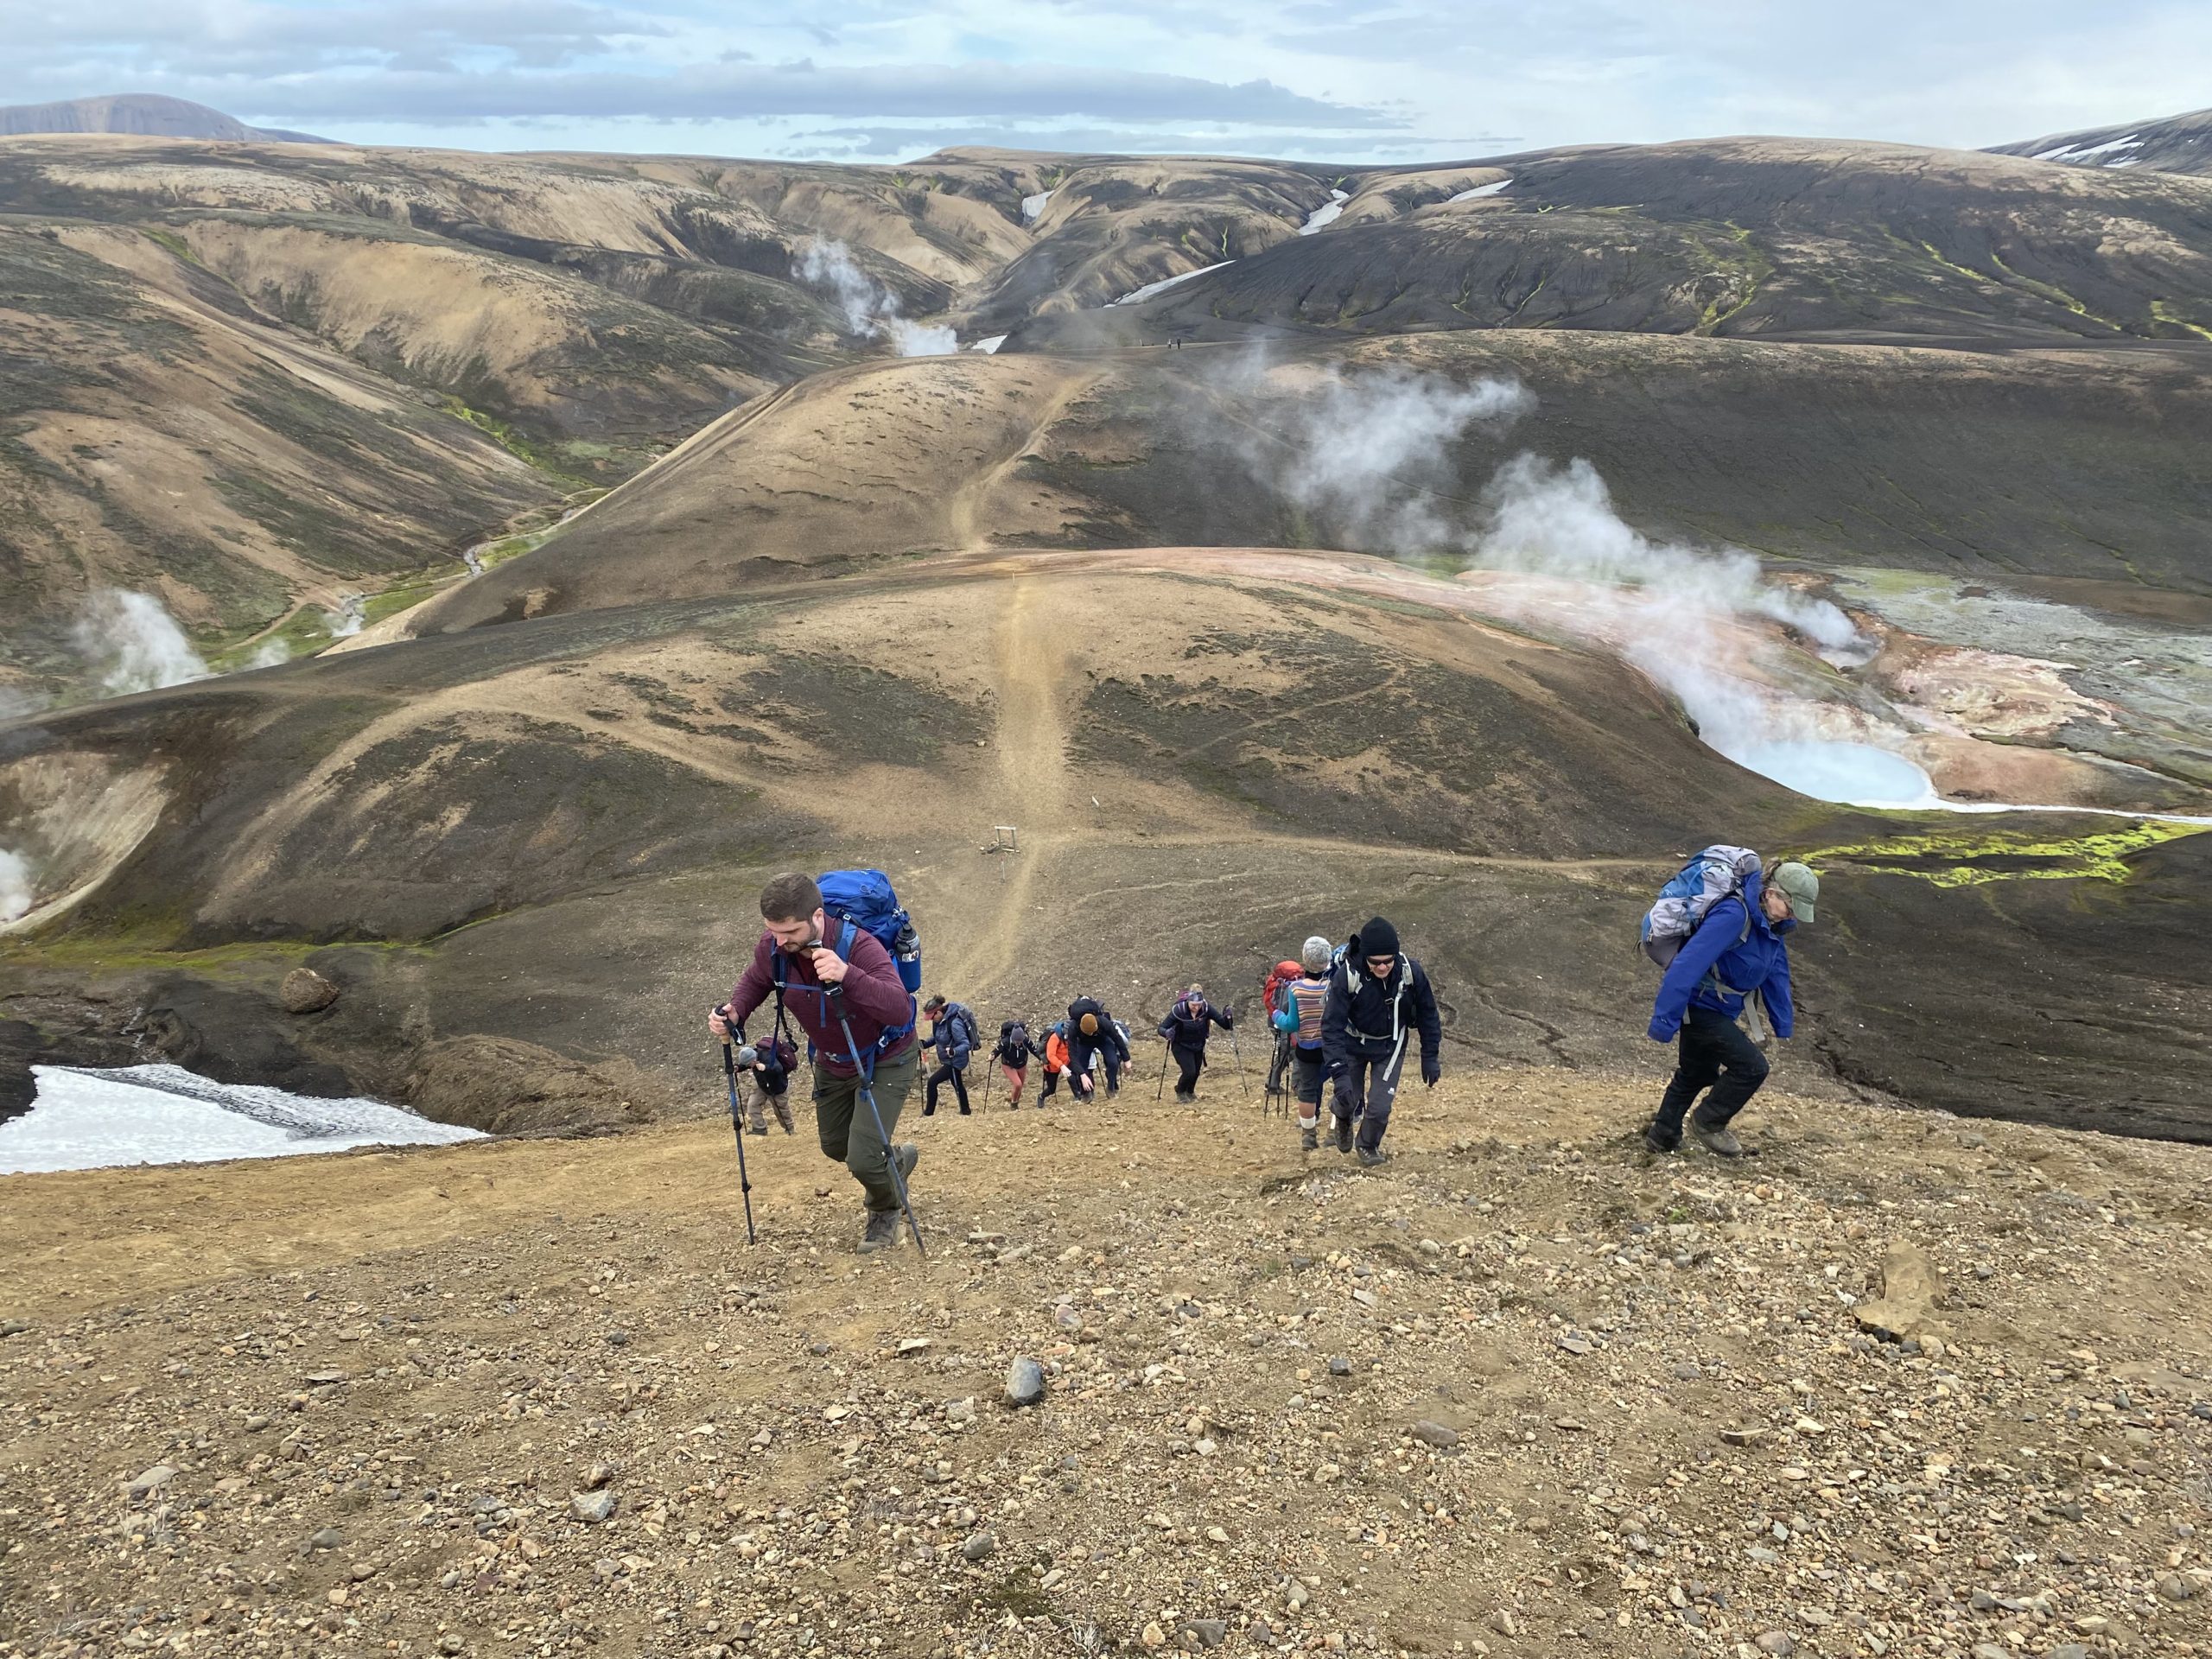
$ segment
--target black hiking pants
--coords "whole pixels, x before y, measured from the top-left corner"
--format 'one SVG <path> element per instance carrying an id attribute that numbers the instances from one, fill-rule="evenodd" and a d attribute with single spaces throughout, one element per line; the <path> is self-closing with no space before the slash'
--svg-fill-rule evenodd
<path id="1" fill-rule="evenodd" d="M 971 1108 L 963 1071 L 948 1063 L 939 1065 L 927 1078 L 924 1116 L 933 1116 L 936 1111 L 940 1088 L 948 1081 L 951 1083 L 961 1115 L 971 1115 Z"/>
<path id="2" fill-rule="evenodd" d="M 1678 1036 L 1678 1066 L 1669 1084 L 1652 1127 L 1657 1138 L 1670 1145 L 1679 1144 L 1685 1120 L 1701 1093 L 1710 1090 L 1698 1112 L 1698 1121 L 1710 1127 L 1725 1126 L 1749 1101 L 1766 1080 L 1770 1070 L 1767 1059 L 1738 1025 L 1717 1010 L 1694 1006 L 1688 1009 Z"/>
<path id="3" fill-rule="evenodd" d="M 1377 1055 L 1354 1051 L 1351 1055 L 1347 1076 L 1338 1080 L 1332 1110 L 1340 1122 L 1348 1116 L 1357 1123 L 1357 1146 L 1367 1152 L 1377 1151 L 1386 1131 L 1402 1075 L 1408 1044 L 1402 1039 L 1391 1049 Z"/>
<path id="4" fill-rule="evenodd" d="M 1103 1059 L 1107 1091 L 1110 1095 L 1118 1092 L 1122 1057 L 1117 1046 L 1109 1039 L 1070 1039 L 1070 1090 L 1079 1098 L 1088 1099 L 1092 1090 L 1090 1068 L 1094 1054 Z"/>
<path id="5" fill-rule="evenodd" d="M 1175 1087 L 1178 1096 L 1193 1093 L 1200 1072 L 1205 1065 L 1205 1051 L 1204 1046 L 1190 1047 L 1171 1045 L 1170 1052 L 1179 1069 L 1179 1075 Z"/>

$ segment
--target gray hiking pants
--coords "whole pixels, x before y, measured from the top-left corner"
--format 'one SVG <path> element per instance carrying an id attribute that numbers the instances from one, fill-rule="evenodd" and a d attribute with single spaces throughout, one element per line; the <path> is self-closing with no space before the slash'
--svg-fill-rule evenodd
<path id="1" fill-rule="evenodd" d="M 919 1075 L 919 1053 L 918 1046 L 895 1059 L 881 1061 L 875 1065 L 872 1091 L 884 1135 L 878 1135 L 876 1116 L 860 1096 L 861 1078 L 836 1077 L 817 1061 L 814 1066 L 812 1095 L 821 1147 L 826 1157 L 844 1163 L 866 1195 L 866 1207 L 872 1211 L 896 1211 L 899 1207 L 898 1193 L 889 1171 L 884 1136 L 894 1135 L 899 1116 Z"/>

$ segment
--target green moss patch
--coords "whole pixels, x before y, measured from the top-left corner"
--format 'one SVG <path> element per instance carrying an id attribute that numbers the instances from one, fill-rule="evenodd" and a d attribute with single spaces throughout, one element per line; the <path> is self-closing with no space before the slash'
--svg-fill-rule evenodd
<path id="1" fill-rule="evenodd" d="M 1796 855 L 1821 870 L 1843 866 L 1871 873 L 1912 876 L 1940 887 L 1960 887 L 2000 880 L 2091 879 L 2125 883 L 2133 874 L 2129 860 L 2141 852 L 2182 837 L 2202 832 L 2203 826 L 2145 819 L 2129 822 L 2111 830 L 2073 837 L 2053 838 L 2026 831 L 1995 830 L 1902 836 L 1862 844 L 1827 847 Z"/>

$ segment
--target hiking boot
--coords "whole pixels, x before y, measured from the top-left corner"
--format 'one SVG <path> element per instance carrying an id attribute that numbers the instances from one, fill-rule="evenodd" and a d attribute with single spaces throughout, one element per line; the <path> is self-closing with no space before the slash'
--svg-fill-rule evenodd
<path id="1" fill-rule="evenodd" d="M 1690 1122 L 1691 1134 L 1706 1149 L 1717 1156 L 1727 1159 L 1738 1159 L 1745 1155 L 1745 1147 L 1726 1124 L 1707 1124 L 1693 1116 Z"/>
<path id="2" fill-rule="evenodd" d="M 1334 1135 L 1336 1147 L 1341 1154 L 1351 1152 L 1353 1144 L 1353 1121 L 1350 1118 L 1339 1116 L 1334 1117 Z"/>
<path id="3" fill-rule="evenodd" d="M 857 1248 L 860 1254 L 867 1255 L 894 1248 L 899 1239 L 900 1213 L 898 1210 L 872 1211 L 868 1211 L 868 1218 L 862 1239 Z"/>
<path id="4" fill-rule="evenodd" d="M 1308 1152 L 1319 1148 L 1318 1125 L 1313 1127 L 1305 1127 L 1301 1128 L 1301 1149 Z"/>
<path id="5" fill-rule="evenodd" d="M 1178 1102 L 1187 1103 L 1194 1102 L 1196 1098 L 1195 1091 L 1179 1089 L 1173 1091 L 1174 1097 Z"/>
<path id="6" fill-rule="evenodd" d="M 1357 1151 L 1358 1162 L 1364 1167 L 1374 1167 L 1387 1161 L 1388 1156 L 1378 1147 L 1360 1147 Z"/>
<path id="7" fill-rule="evenodd" d="M 757 1136 L 765 1136 L 767 1132 L 766 1122 L 756 1120 L 749 1125 L 749 1133 Z"/>
<path id="8" fill-rule="evenodd" d="M 1679 1136 L 1670 1137 L 1665 1135 L 1656 1124 L 1649 1125 L 1643 1132 L 1643 1141 L 1647 1149 L 1654 1154 L 1662 1155 L 1669 1154 L 1678 1150 L 1680 1144 Z"/>

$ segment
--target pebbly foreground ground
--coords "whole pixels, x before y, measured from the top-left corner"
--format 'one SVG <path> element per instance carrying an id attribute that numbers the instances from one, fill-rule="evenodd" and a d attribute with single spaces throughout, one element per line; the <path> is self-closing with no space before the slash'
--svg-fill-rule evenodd
<path id="1" fill-rule="evenodd" d="M 193 1168 L 10 1178 L 0 1238 L 11 1268 L 0 1310 L 0 1654 L 1052 1655 L 1167 1649 L 1376 1653 L 2071 1656 L 2212 1653 L 2212 1150 L 1777 1096 L 1748 1115 L 1763 1155 L 1739 1166 L 1637 1152 L 1630 1134 L 1648 1090 L 1582 1073 L 1526 1069 L 1458 1076 L 1401 1109 L 1390 1165 L 1363 1173 L 1234 1098 L 1233 1073 L 1212 1072 L 1198 1109 L 1154 1107 L 1148 1077 L 1103 1109 L 914 1120 L 929 1255 L 857 1260 L 849 1184 L 801 1137 L 748 1141 L 762 1242 L 747 1248 L 727 1128 L 696 1122 L 591 1141 L 520 1141 Z M 1045 1373 L 1038 1404 L 1008 1404 L 1009 1369 L 1027 1357 Z"/>

